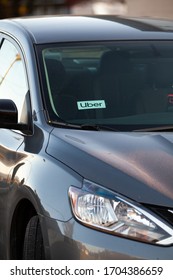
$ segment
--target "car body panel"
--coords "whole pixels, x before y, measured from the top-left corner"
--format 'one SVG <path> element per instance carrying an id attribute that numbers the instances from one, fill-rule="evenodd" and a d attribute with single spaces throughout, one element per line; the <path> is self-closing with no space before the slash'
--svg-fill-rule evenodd
<path id="1" fill-rule="evenodd" d="M 140 40 L 145 39 L 153 40 L 161 38 L 169 40 L 173 38 L 172 32 L 173 26 L 171 21 L 165 21 L 163 22 L 159 20 L 135 19 L 131 18 L 131 19 L 126 18 L 99 16 L 84 16 L 86 17 L 78 16 L 63 16 L 57 17 L 56 16 L 44 18 L 40 21 L 40 17 L 36 17 L 21 19 L 3 20 L 1 23 L 1 30 L 5 29 L 10 33 L 17 38 L 18 31 L 21 37 L 22 33 L 24 41 L 29 36 L 33 43 L 38 43 L 38 44 L 54 42 L 66 42 L 86 41 L 119 40 Z M 72 35 L 71 28 L 75 31 Z M 64 24 L 67 22 L 68 20 L 68 24 Z"/>
<path id="2" fill-rule="evenodd" d="M 172 207 L 173 203 L 172 169 L 173 163 L 173 149 L 172 137 L 166 139 L 163 134 L 155 133 L 147 135 L 146 133 L 138 133 L 96 132 L 81 131 L 58 129 L 54 129 L 51 134 L 56 137 L 51 137 L 47 149 L 49 154 L 63 162 L 76 171 L 83 177 L 102 185 L 108 187 L 118 193 L 120 193 L 139 202 L 156 205 Z M 63 147 L 60 150 L 55 148 L 57 146 Z M 104 169 L 104 173 L 99 171 Z M 94 173 L 91 171 L 94 167 Z M 107 176 L 104 174 L 110 174 Z"/>
<path id="3" fill-rule="evenodd" d="M 72 259 L 95 260 L 135 260 L 148 259 L 153 260 L 168 259 L 172 259 L 172 247 L 167 247 L 147 244 L 139 242 L 135 242 L 135 243 L 131 240 L 119 237 L 115 239 L 115 235 L 108 235 L 104 233 L 86 227 L 78 223 L 72 219 L 68 222 L 64 223 L 46 218 L 43 222 L 46 227 L 51 231 L 54 238 L 52 243 L 52 238 L 49 242 L 51 248 L 47 248 L 48 259 L 63 259 L 74 260 Z M 66 240 L 64 242 L 64 236 L 66 236 Z"/>

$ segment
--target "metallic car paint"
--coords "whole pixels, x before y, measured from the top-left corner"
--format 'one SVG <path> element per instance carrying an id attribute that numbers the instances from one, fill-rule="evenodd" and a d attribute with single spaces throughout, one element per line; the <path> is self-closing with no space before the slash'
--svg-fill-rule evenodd
<path id="1" fill-rule="evenodd" d="M 68 189 L 71 184 L 81 189 L 84 177 L 140 202 L 155 204 L 172 208 L 173 204 L 172 186 L 173 176 L 173 151 L 172 147 L 173 139 L 172 133 L 128 133 L 84 131 L 54 128 L 47 123 L 41 96 L 41 89 L 34 47 L 35 43 L 67 42 L 101 40 L 136 40 L 173 39 L 173 28 L 171 22 L 163 27 L 159 21 L 149 21 L 122 19 L 114 17 L 66 17 L 53 17 L 43 20 L 38 18 L 5 20 L 0 21 L 0 36 L 13 40 L 21 49 L 26 64 L 26 68 L 31 97 L 33 130 L 32 137 L 11 130 L 1 129 L 0 146 L 0 259 L 10 259 L 10 233 L 12 220 L 15 210 L 23 199 L 30 201 L 40 218 L 45 250 L 47 259 L 136 259 L 173 259 L 173 247 L 156 246 L 114 236 L 85 227 L 73 219 L 68 198 Z"/>
<path id="2" fill-rule="evenodd" d="M 118 259 L 122 260 L 149 259 L 172 259 L 172 247 L 167 247 L 154 245 L 150 245 L 145 243 L 137 242 L 127 239 L 111 235 L 88 228 L 80 224 L 73 219 L 65 223 L 60 222 L 52 219 L 46 218 L 44 222 L 45 222 L 46 226 L 51 233 L 50 237 L 49 244 L 50 248 L 47 248 L 48 254 L 52 254 L 48 256 L 52 259 L 95 259 Z"/>
<path id="3" fill-rule="evenodd" d="M 135 133 L 97 132 L 81 131 L 58 129 L 55 128 L 51 134 L 49 144 L 47 148 L 48 153 L 75 170 L 83 177 L 109 188 L 139 202 L 164 206 L 172 207 L 173 203 L 173 187 L 172 183 L 173 179 L 173 137 L 168 140 L 164 138 L 164 133 Z M 55 149 L 56 144 L 62 149 Z M 99 171 L 104 169 L 104 173 Z M 109 177 L 104 175 L 109 173 Z"/>

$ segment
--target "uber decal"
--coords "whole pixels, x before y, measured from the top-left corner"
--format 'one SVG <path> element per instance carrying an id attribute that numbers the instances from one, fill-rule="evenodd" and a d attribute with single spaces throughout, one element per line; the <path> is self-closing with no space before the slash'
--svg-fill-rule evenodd
<path id="1" fill-rule="evenodd" d="M 90 100 L 88 101 L 78 101 L 77 104 L 79 110 L 94 109 L 99 109 L 106 108 L 106 105 L 104 100 Z"/>

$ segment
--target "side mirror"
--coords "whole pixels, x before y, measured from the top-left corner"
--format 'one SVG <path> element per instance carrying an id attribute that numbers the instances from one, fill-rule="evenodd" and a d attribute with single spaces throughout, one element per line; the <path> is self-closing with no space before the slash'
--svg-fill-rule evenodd
<path id="1" fill-rule="evenodd" d="M 15 104 L 12 100 L 8 99 L 0 99 L 0 127 L 7 127 L 10 125 L 12 126 L 17 124 L 18 122 L 18 112 L 17 108 Z"/>
<path id="2" fill-rule="evenodd" d="M 12 100 L 8 99 L 0 99 L 0 128 L 10 129 L 15 130 L 20 130 L 23 134 L 28 135 L 32 135 L 33 129 L 31 122 L 28 122 L 28 124 L 22 123 L 18 123 L 18 110 L 15 103 Z"/>

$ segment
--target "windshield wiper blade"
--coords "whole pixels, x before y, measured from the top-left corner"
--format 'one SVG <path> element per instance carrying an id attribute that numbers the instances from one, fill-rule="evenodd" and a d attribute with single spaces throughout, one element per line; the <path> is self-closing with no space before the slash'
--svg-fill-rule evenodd
<path id="1" fill-rule="evenodd" d="M 60 127 L 65 128 L 63 127 L 67 128 L 80 129 L 81 129 L 81 125 L 69 123 L 62 120 L 63 121 L 59 120 L 61 121 L 53 121 L 55 120 L 51 121 L 53 120 L 49 121 L 49 124 L 56 125 L 58 127 Z"/>
<path id="2" fill-rule="evenodd" d="M 119 131 L 119 130 L 112 128 L 108 126 L 101 125 L 95 124 L 84 124 L 78 125 L 80 124 L 74 124 L 63 121 L 53 121 L 49 122 L 51 124 L 59 126 L 57 127 L 62 127 L 76 129 L 84 130 L 99 131 Z"/>
<path id="3" fill-rule="evenodd" d="M 137 132 L 157 132 L 168 131 L 172 131 L 173 129 L 173 125 L 164 125 L 162 126 L 158 126 L 150 127 L 140 128 L 132 131 Z"/>
<path id="4" fill-rule="evenodd" d="M 82 124 L 81 127 L 81 129 L 88 130 L 103 131 L 112 131 L 116 132 L 114 131 L 120 131 L 109 126 L 102 125 L 96 124 Z"/>

